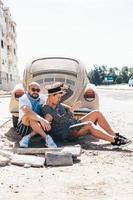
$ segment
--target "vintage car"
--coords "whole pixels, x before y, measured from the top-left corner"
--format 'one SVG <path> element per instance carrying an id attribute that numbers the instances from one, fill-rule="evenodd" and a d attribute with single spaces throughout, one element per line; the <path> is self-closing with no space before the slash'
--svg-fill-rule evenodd
<path id="1" fill-rule="evenodd" d="M 59 82 L 64 83 L 65 87 L 66 93 L 63 97 L 63 102 L 71 106 L 77 101 L 81 101 L 80 109 L 76 110 L 75 112 L 77 116 L 79 115 L 86 114 L 84 113 L 91 111 L 89 110 L 99 109 L 99 98 L 98 94 L 94 85 L 90 84 L 84 64 L 79 60 L 71 58 L 61 57 L 43 57 L 45 58 L 40 58 L 32 60 L 32 61 L 27 64 L 24 70 L 23 79 L 23 85 L 26 91 L 29 82 L 35 81 L 38 82 L 41 86 L 42 92 L 46 94 L 46 90 L 45 87 L 56 82 Z"/>

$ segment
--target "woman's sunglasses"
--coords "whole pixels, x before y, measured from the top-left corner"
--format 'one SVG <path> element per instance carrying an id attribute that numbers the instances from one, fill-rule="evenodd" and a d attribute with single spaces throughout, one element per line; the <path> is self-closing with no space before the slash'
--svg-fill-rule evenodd
<path id="1" fill-rule="evenodd" d="M 40 89 L 39 88 L 35 89 L 37 88 L 31 88 L 31 91 L 34 92 L 40 92 Z"/>

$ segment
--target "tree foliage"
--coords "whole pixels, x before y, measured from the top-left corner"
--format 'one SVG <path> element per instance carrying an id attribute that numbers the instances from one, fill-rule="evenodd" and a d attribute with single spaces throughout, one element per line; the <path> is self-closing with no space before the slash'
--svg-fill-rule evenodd
<path id="1" fill-rule="evenodd" d="M 132 76 L 133 76 L 133 67 L 129 68 L 128 66 L 125 66 L 120 69 L 117 67 L 113 67 L 109 68 L 105 65 L 97 66 L 99 65 L 94 65 L 93 68 L 94 69 L 90 69 L 92 70 L 88 72 L 88 77 L 90 80 L 90 82 L 96 85 L 106 84 L 109 77 L 113 78 L 112 79 L 112 83 L 117 84 L 124 83 L 128 83 L 129 78 Z"/>

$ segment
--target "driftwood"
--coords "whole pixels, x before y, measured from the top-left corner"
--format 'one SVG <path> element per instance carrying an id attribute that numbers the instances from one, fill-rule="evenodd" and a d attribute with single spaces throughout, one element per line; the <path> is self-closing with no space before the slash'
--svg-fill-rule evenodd
<path id="1" fill-rule="evenodd" d="M 16 165 L 25 166 L 25 164 L 30 165 L 28 166 L 39 167 L 43 167 L 45 163 L 45 159 L 44 157 L 40 157 L 28 155 L 19 155 L 15 154 L 12 156 L 11 163 Z"/>
<path id="2" fill-rule="evenodd" d="M 21 154 L 31 155 L 38 154 L 44 154 L 44 156 L 46 152 L 67 152 L 72 154 L 72 156 L 76 157 L 81 155 L 81 147 L 80 145 L 76 145 L 74 146 L 66 146 L 59 148 L 16 148 L 14 149 L 14 153 Z"/>

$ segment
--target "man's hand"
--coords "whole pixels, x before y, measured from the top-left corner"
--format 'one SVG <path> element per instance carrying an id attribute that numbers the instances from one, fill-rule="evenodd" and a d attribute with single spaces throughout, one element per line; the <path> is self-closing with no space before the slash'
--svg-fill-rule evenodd
<path id="1" fill-rule="evenodd" d="M 45 131 L 50 131 L 51 127 L 51 126 L 48 120 L 47 120 L 43 118 L 42 118 L 38 121 L 40 122 L 42 127 L 44 130 Z"/>

